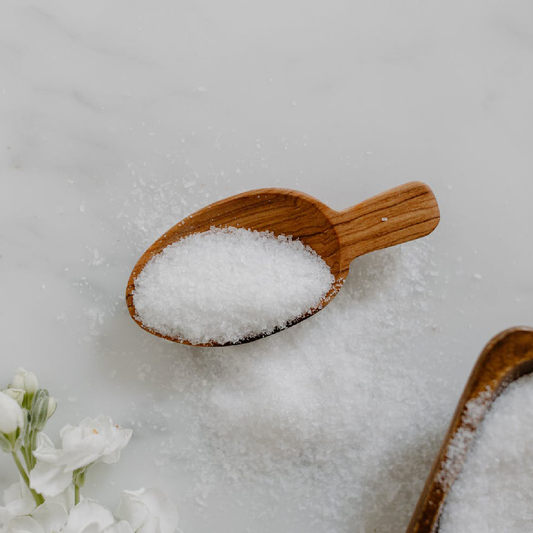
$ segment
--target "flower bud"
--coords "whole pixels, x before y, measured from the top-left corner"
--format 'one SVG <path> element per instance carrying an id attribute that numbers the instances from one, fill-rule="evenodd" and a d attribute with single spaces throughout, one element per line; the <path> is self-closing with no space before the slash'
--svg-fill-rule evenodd
<path id="1" fill-rule="evenodd" d="M 18 451 L 22 443 L 25 433 L 27 418 L 27 411 L 21 408 L 17 401 L 0 391 L 0 446 L 4 452 L 9 452 Z"/>
<path id="2" fill-rule="evenodd" d="M 36 393 L 34 397 L 30 412 L 31 428 L 32 430 L 41 431 L 43 430 L 48 419 L 49 401 L 49 394 L 47 390 L 43 389 L 39 389 Z"/>
<path id="3" fill-rule="evenodd" d="M 87 469 L 90 467 L 86 466 L 88 467 L 80 468 L 78 469 L 73 472 L 73 481 L 77 486 L 81 488 L 83 487 L 85 483 Z"/>
<path id="4" fill-rule="evenodd" d="M 54 397 L 49 397 L 48 409 L 47 418 L 49 419 L 55 412 L 57 408 L 57 402 Z"/>
<path id="5" fill-rule="evenodd" d="M 23 368 L 19 368 L 14 377 L 11 384 L 10 388 L 21 389 L 25 390 L 29 395 L 33 395 L 38 389 L 38 381 L 36 375 L 32 372 L 28 372 Z"/>
<path id="6" fill-rule="evenodd" d="M 2 392 L 8 396 L 12 398 L 21 406 L 24 398 L 25 392 L 23 389 L 7 388 L 9 389 L 4 389 Z"/>
<path id="7" fill-rule="evenodd" d="M 0 433 L 8 435 L 15 432 L 24 426 L 24 421 L 23 412 L 19 404 L 14 399 L 2 392 L 0 392 Z"/>

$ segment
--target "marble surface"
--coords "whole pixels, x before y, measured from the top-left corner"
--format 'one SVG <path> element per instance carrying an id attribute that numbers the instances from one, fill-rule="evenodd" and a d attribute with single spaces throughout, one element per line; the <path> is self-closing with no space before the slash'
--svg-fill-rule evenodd
<path id="1" fill-rule="evenodd" d="M 333 1 L 253 2 L 238 0 L 74 2 L 3 1 L 0 19 L 0 254 L 1 290 L 0 383 L 6 383 L 19 365 L 33 370 L 61 403 L 51 429 L 103 412 L 136 431 L 122 462 L 109 470 L 96 468 L 86 490 L 112 504 L 121 489 L 157 485 L 172 494 L 177 501 L 184 533 L 244 531 L 329 531 L 336 532 L 403 531 L 458 396 L 477 355 L 492 335 L 511 325 L 533 325 L 533 99 L 533 5 L 527 0 L 458 2 Z M 431 386 L 437 374 L 441 381 L 431 405 L 440 404 L 429 450 L 417 475 L 401 481 L 396 497 L 377 484 L 350 513 L 316 518 L 311 510 L 330 490 L 317 484 L 314 496 L 294 490 L 290 499 L 278 497 L 237 476 L 226 480 L 207 469 L 186 468 L 197 460 L 191 446 L 192 408 L 186 382 L 174 387 L 184 364 L 191 379 L 210 380 L 208 372 L 191 373 L 195 360 L 200 369 L 223 356 L 167 343 L 143 332 L 130 320 L 123 298 L 127 278 L 140 253 L 168 227 L 204 204 L 248 189 L 277 186 L 300 189 L 339 209 L 410 179 L 425 181 L 433 188 L 441 206 L 442 224 L 428 240 L 428 263 L 420 276 L 431 286 L 425 317 L 432 321 L 395 348 L 391 338 L 387 349 L 392 361 L 417 368 L 417 378 Z M 228 357 L 258 353 L 257 358 L 297 345 L 336 312 L 328 310 L 247 352 L 229 349 Z M 15 477 L 5 457 L 0 458 L 0 487 L 6 487 Z M 429 439 L 422 424 L 416 438 Z M 374 258 L 369 257 L 364 267 L 372 270 Z M 403 506 L 400 493 L 410 492 Z"/>

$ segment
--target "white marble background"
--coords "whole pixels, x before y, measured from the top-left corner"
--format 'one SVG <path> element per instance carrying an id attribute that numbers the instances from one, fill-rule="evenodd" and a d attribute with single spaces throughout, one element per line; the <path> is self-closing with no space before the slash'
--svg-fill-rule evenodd
<path id="1" fill-rule="evenodd" d="M 442 431 L 477 355 L 486 341 L 505 326 L 533 324 L 533 3 L 526 1 L 306 1 L 183 0 L 74 2 L 13 0 L 0 5 L 0 382 L 5 384 L 19 365 L 33 369 L 61 403 L 52 427 L 104 412 L 136 431 L 120 465 L 93 473 L 88 489 L 111 503 L 121 489 L 159 484 L 178 500 L 183 532 L 276 531 L 401 532 L 412 509 L 404 509 L 402 517 L 361 510 L 347 522 L 312 523 L 304 501 L 266 500 L 247 485 L 241 499 L 222 488 L 201 503 L 185 494 L 198 481 L 178 454 L 171 468 L 160 461 L 165 442 L 172 442 L 173 450 L 187 444 L 188 425 L 170 382 L 190 350 L 155 339 L 134 326 L 122 298 L 129 272 L 143 249 L 167 227 L 204 204 L 247 189 L 280 186 L 303 190 L 340 209 L 404 181 L 423 180 L 432 186 L 441 204 L 442 223 L 430 240 L 438 275 L 433 284 L 440 297 L 428 308 L 434 328 L 423 328 L 406 353 L 428 383 L 436 372 L 447 382 L 440 390 L 444 407 L 439 424 Z M 6 459 L 0 458 L 0 488 L 15 478 Z M 421 489 L 422 475 L 412 484 L 413 495 Z M 162 420 L 169 405 L 174 405 L 170 419 Z M 312 328 L 321 313 L 301 327 Z M 255 502 L 254 512 L 241 502 Z"/>

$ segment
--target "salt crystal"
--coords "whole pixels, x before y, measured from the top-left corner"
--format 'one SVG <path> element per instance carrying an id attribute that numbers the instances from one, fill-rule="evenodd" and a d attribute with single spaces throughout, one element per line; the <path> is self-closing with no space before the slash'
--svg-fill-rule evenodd
<path id="1" fill-rule="evenodd" d="M 440 533 L 525 533 L 533 530 L 533 516 L 531 496 L 533 492 L 533 381 L 533 375 L 528 375 L 514 382 L 496 399 L 484 420 L 480 425 L 460 475 L 452 487 L 446 501 L 439 528 Z"/>
<path id="2" fill-rule="evenodd" d="M 388 218 L 386 217 L 382 217 L 381 221 L 382 220 L 384 222 L 388 221 Z"/>
<path id="3" fill-rule="evenodd" d="M 328 266 L 313 250 L 297 240 L 264 232 L 233 228 L 219 229 L 213 228 L 206 232 L 191 235 L 169 246 L 149 262 L 135 281 L 134 302 L 138 317 L 145 326 L 161 334 L 188 340 L 194 344 L 214 342 L 221 344 L 232 343 L 284 328 L 293 320 L 304 315 L 319 303 L 330 289 L 334 279 Z"/>

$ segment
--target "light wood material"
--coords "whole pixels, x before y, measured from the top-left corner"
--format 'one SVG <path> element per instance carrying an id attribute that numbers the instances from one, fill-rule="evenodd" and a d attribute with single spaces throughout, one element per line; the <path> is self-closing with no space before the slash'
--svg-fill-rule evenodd
<path id="1" fill-rule="evenodd" d="M 490 341 L 481 354 L 471 374 L 454 415 L 446 436 L 426 483 L 406 533 L 438 533 L 440 516 L 449 490 L 458 476 L 467 454 L 467 449 L 461 457 L 455 452 L 452 472 L 447 468 L 445 478 L 442 474 L 450 443 L 459 429 L 464 428 L 475 431 L 483 419 L 495 399 L 509 383 L 533 371 L 533 328 L 518 327 L 505 330 Z M 477 397 L 483 400 L 481 410 L 476 410 L 476 420 L 466 416 L 466 404 Z M 488 398 L 480 397 L 488 392 Z M 446 484 L 441 480 L 446 479 Z"/>
<path id="2" fill-rule="evenodd" d="M 169 245 L 190 234 L 207 231 L 212 227 L 239 227 L 260 231 L 270 231 L 277 235 L 290 235 L 314 249 L 329 266 L 335 278 L 335 283 L 319 306 L 293 321 L 293 325 L 314 314 L 327 305 L 340 289 L 348 273 L 351 261 L 360 255 L 425 236 L 432 232 L 439 223 L 439 207 L 429 186 L 419 182 L 411 182 L 389 190 L 344 211 L 335 211 L 316 199 L 302 192 L 286 189 L 262 189 L 246 192 L 209 205 L 183 220 L 169 230 L 148 248 L 136 264 L 131 274 L 126 291 L 126 300 L 130 314 L 138 325 L 149 332 L 172 341 L 190 344 L 185 341 L 161 335 L 145 327 L 137 318 L 133 298 L 136 278 L 149 260 Z"/>

